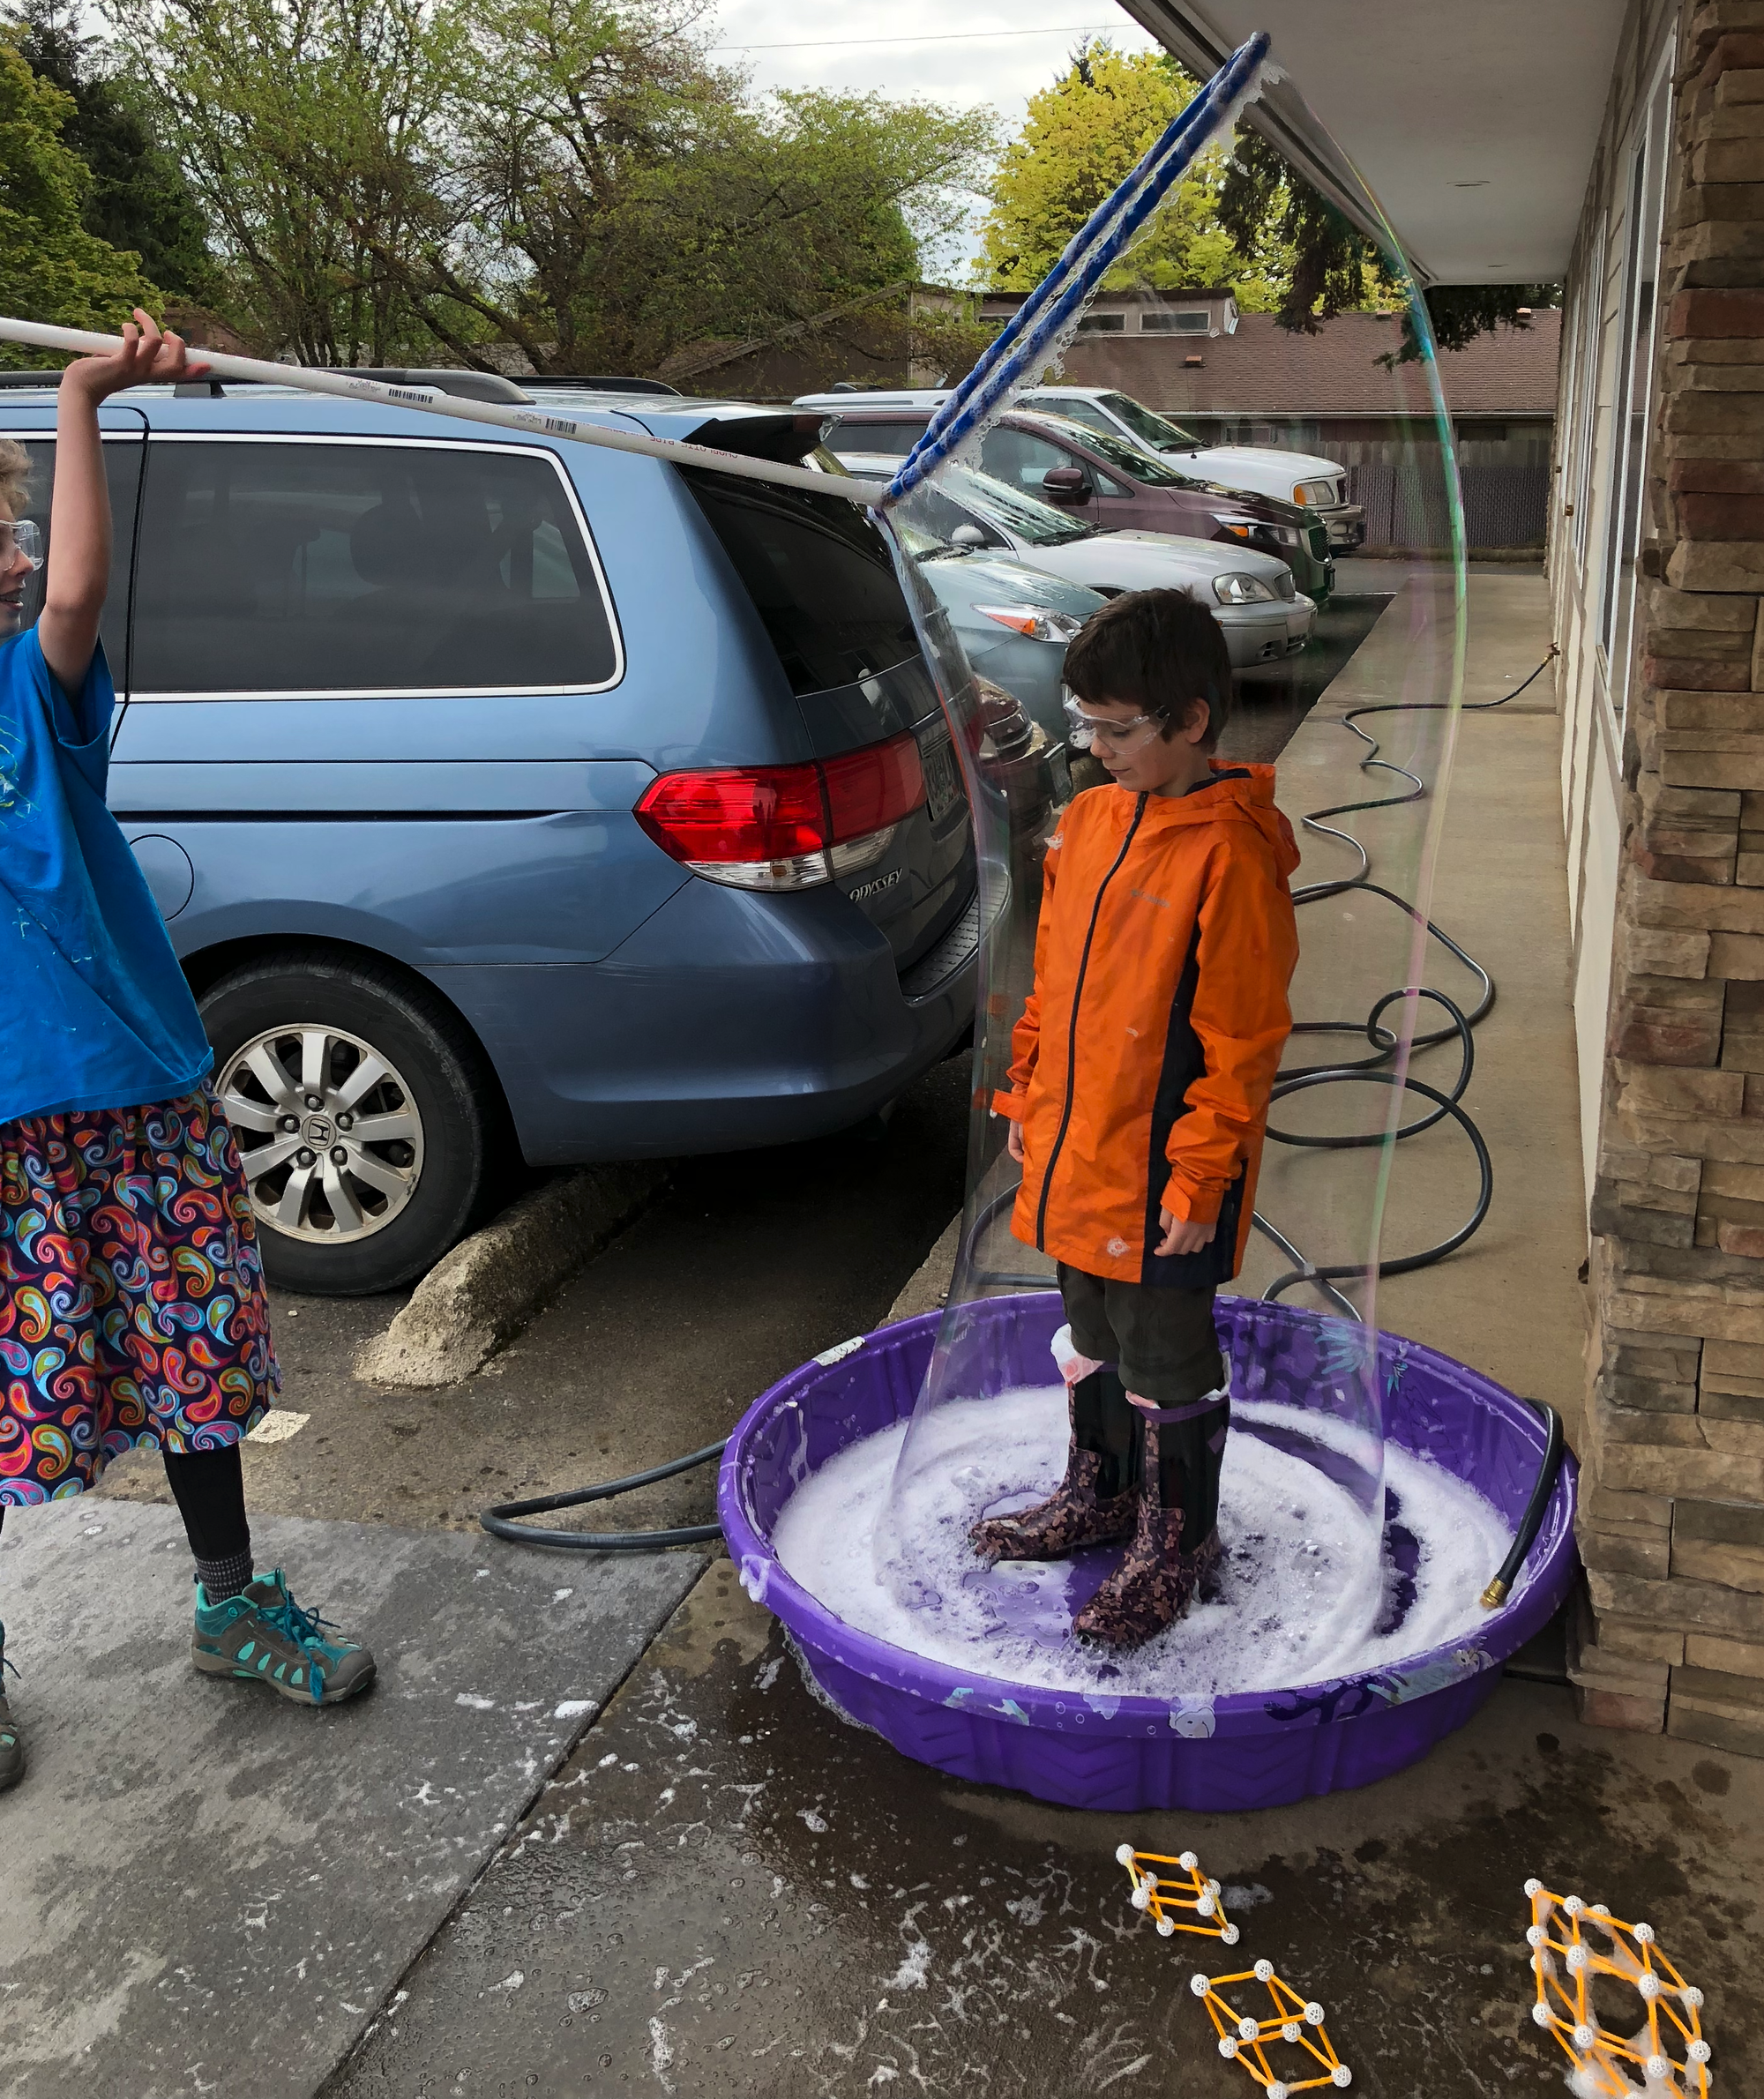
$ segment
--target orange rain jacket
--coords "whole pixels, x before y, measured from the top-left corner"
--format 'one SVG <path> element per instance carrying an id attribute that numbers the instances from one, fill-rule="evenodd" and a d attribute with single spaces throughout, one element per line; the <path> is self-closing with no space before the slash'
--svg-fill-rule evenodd
<path id="1" fill-rule="evenodd" d="M 1022 1123 L 1027 1162 L 1012 1227 L 1018 1237 L 1061 1261 L 1098 1277 L 1199 1289 L 1237 1274 L 1249 1229 L 1271 1090 L 1291 1021 L 1287 993 L 1298 948 L 1288 878 L 1299 861 L 1290 826 L 1274 803 L 1274 768 L 1214 765 L 1214 780 L 1180 796 L 1137 796 L 1110 786 L 1077 796 L 1047 850 L 1033 991 L 1014 1032 L 1009 1089 L 994 1095 L 997 1110 Z M 1219 1221 L 1214 1242 L 1196 1254 L 1157 1257 L 1161 1208 L 1187 1221 Z"/>

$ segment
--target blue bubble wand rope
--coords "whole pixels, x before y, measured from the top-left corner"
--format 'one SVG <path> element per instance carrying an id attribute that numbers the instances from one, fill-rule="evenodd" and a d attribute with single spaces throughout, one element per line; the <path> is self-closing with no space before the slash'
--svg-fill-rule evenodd
<path id="1" fill-rule="evenodd" d="M 1106 273 L 1192 161 L 1257 91 L 1271 42 L 1267 32 L 1258 32 L 1239 49 L 1194 97 L 1109 198 L 1100 204 L 1016 315 L 931 419 L 923 436 L 886 488 L 885 508 L 904 498 L 995 413 L 1013 385 L 1037 370 L 1053 342 L 1088 301 Z"/>

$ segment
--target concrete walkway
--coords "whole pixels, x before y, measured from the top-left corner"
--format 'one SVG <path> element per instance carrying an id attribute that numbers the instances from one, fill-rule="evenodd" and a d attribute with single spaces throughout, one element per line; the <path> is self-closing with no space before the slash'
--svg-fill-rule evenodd
<path id="1" fill-rule="evenodd" d="M 286 1564 L 297 1595 L 376 1649 L 381 1673 L 372 1688 L 333 1712 L 303 1709 L 261 1688 L 196 1676 L 189 1663 L 190 1558 L 176 1512 L 83 1498 L 9 1515 L 0 1549 L 12 1699 L 33 1761 L 24 1786 L 0 1800 L 0 2092 L 9 2099 L 159 2099 L 202 2092 L 227 2099 L 303 2099 L 323 2083 L 698 1575 L 703 1555 L 562 1565 L 453 1535 L 282 1519 L 257 1525 L 259 1565 Z"/>

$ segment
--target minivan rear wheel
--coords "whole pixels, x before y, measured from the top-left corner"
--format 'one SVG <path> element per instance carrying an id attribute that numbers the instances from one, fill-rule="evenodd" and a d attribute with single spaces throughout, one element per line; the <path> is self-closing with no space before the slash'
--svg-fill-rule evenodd
<path id="1" fill-rule="evenodd" d="M 266 1276 L 282 1288 L 325 1295 L 368 1294 L 392 1289 L 427 1272 L 467 1229 L 485 1181 L 491 1091 L 476 1048 L 445 1005 L 393 970 L 368 962 L 298 953 L 265 958 L 219 979 L 199 1003 L 216 1060 L 213 1083 L 234 1130 L 253 1203 Z"/>

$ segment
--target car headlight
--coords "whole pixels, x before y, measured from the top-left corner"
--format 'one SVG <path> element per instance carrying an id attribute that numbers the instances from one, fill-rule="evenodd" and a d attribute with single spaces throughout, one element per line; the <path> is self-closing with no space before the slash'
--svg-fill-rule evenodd
<path id="1" fill-rule="evenodd" d="M 1276 594 L 1257 576 L 1241 572 L 1231 572 L 1215 577 L 1212 584 L 1215 598 L 1221 604 L 1234 605 L 1274 601 Z"/>
<path id="2" fill-rule="evenodd" d="M 1228 534 L 1245 542 L 1259 540 L 1282 545 L 1298 545 L 1301 535 L 1297 528 L 1237 515 L 1215 513 L 1215 520 Z"/>
<path id="3" fill-rule="evenodd" d="M 1037 641 L 1068 643 L 1079 633 L 1083 623 L 1072 615 L 1033 605 L 976 605 L 973 609 L 1000 624 Z"/>

